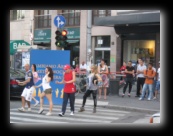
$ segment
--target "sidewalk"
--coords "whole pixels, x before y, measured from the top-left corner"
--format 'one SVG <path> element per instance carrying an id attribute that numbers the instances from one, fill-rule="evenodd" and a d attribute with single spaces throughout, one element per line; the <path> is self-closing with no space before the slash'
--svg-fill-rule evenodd
<path id="1" fill-rule="evenodd" d="M 119 97 L 118 95 L 114 95 L 108 94 L 107 99 L 108 100 L 104 100 L 103 98 L 103 94 L 101 99 L 98 99 L 97 104 L 98 107 L 110 108 L 112 109 L 121 110 L 134 111 L 141 112 L 145 112 L 151 114 L 155 113 L 160 111 L 160 99 L 158 100 L 154 100 L 148 101 L 147 98 L 141 101 L 140 102 L 139 97 L 135 97 L 136 93 L 136 85 L 133 85 L 131 93 L 131 97 L 128 97 L 128 89 L 127 87 L 126 93 L 124 97 L 121 97 L 122 92 L 123 88 L 123 87 L 119 89 Z M 79 103 L 82 104 L 82 100 L 83 94 L 78 94 L 76 97 L 75 103 Z M 86 105 L 93 105 L 93 101 L 91 97 L 90 96 L 87 100 Z"/>

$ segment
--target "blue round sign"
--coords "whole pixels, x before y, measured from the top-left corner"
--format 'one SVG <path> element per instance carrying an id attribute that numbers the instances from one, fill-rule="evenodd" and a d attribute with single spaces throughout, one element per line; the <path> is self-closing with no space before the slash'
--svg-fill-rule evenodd
<path id="1" fill-rule="evenodd" d="M 65 16 L 59 15 L 54 18 L 54 23 L 57 28 L 61 28 L 65 26 L 66 21 L 64 17 Z"/>

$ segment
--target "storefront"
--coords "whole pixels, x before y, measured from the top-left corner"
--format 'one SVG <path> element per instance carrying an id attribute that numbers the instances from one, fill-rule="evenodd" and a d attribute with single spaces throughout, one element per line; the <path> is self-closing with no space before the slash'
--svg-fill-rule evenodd
<path id="1" fill-rule="evenodd" d="M 18 48 L 27 46 L 31 46 L 29 43 L 23 40 L 10 40 L 10 66 L 14 68 L 21 69 L 22 67 L 22 50 L 20 53 L 18 52 L 17 51 Z"/>
<path id="2" fill-rule="evenodd" d="M 35 29 L 34 32 L 34 37 L 33 44 L 36 45 L 45 46 L 49 46 L 50 48 L 51 40 L 51 29 Z"/>
<path id="3" fill-rule="evenodd" d="M 117 40 L 116 47 L 117 45 L 116 56 L 116 67 L 117 71 L 119 70 L 124 60 L 126 63 L 127 61 L 132 60 L 134 64 L 136 62 L 138 58 L 142 58 L 145 62 L 147 66 L 148 62 L 152 62 L 154 65 L 154 67 L 158 67 L 158 63 L 157 63 L 160 59 L 160 12 L 156 13 L 150 13 L 140 14 L 120 15 L 107 17 L 97 18 L 95 21 L 95 25 L 102 26 L 110 26 L 114 27 L 116 34 Z"/>

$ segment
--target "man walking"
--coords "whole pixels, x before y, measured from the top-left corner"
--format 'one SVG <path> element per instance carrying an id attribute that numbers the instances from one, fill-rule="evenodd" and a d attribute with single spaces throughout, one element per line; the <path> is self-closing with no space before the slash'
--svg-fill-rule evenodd
<path id="1" fill-rule="evenodd" d="M 18 81 L 18 84 L 21 85 L 25 85 L 25 87 L 21 95 L 22 103 L 22 107 L 18 109 L 19 111 L 24 112 L 25 110 L 25 101 L 27 102 L 28 106 L 28 111 L 31 111 L 30 104 L 30 103 L 32 99 L 32 95 L 34 90 L 34 86 L 33 75 L 31 71 L 30 72 L 30 68 L 29 64 L 25 64 L 24 68 L 25 67 L 26 74 L 25 75 L 25 81 L 21 82 Z"/>

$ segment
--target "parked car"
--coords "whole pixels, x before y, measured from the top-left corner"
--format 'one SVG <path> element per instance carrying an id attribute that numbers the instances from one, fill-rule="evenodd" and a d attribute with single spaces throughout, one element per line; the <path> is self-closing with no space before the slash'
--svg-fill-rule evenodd
<path id="1" fill-rule="evenodd" d="M 19 86 L 16 80 L 23 81 L 25 80 L 25 73 L 19 70 L 16 70 L 12 68 L 10 68 L 10 97 L 19 97 L 20 99 L 23 90 L 25 86 Z"/>
<path id="2" fill-rule="evenodd" d="M 150 119 L 150 123 L 160 123 L 160 112 L 153 114 L 151 118 Z"/>

